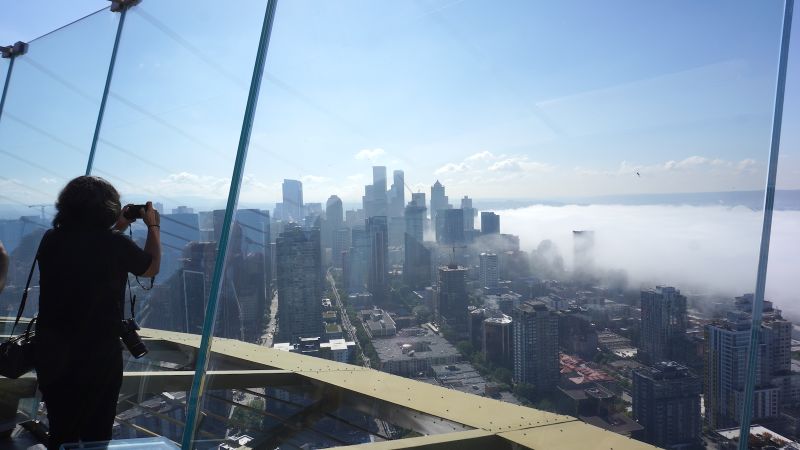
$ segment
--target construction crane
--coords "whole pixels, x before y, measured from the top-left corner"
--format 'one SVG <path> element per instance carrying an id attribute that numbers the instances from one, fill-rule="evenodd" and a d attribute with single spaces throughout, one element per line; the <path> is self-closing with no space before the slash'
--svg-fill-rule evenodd
<path id="1" fill-rule="evenodd" d="M 41 219 L 45 220 L 45 208 L 49 206 L 51 206 L 47 204 L 36 204 L 32 205 L 27 205 L 29 209 L 30 208 L 39 208 L 40 210 L 40 215 Z"/>
<path id="2" fill-rule="evenodd" d="M 450 265 L 456 265 L 455 258 L 456 248 L 459 248 L 464 249 L 469 247 L 466 245 L 456 245 L 455 243 L 450 246 L 452 248 Z"/>

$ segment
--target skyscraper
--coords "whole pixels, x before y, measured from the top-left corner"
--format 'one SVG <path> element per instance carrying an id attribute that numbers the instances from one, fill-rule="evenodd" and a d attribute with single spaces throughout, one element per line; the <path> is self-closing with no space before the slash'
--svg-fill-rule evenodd
<path id="1" fill-rule="evenodd" d="M 701 379 L 692 373 L 685 367 L 673 362 L 660 362 L 651 368 L 641 368 L 633 372 L 633 418 L 645 428 L 636 437 L 653 445 L 670 450 L 701 448 L 700 436 L 702 429 L 702 421 L 700 411 L 700 396 L 702 389 Z"/>
<path id="2" fill-rule="evenodd" d="M 487 211 L 481 211 L 481 233 L 485 235 L 488 234 L 500 234 L 500 217 L 496 213 Z"/>
<path id="3" fill-rule="evenodd" d="M 466 336 L 467 332 L 468 311 L 469 299 L 466 287 L 466 281 L 467 269 L 453 264 L 439 268 L 438 286 L 436 308 L 436 315 L 440 324 L 447 327 L 459 336 Z"/>
<path id="4" fill-rule="evenodd" d="M 482 348 L 483 355 L 485 360 L 498 366 L 508 368 L 512 367 L 513 355 L 513 329 L 511 317 L 505 315 L 502 317 L 486 318 L 483 323 Z"/>
<path id="5" fill-rule="evenodd" d="M 386 166 L 373 166 L 373 184 L 365 186 L 365 194 L 363 198 L 363 207 L 367 218 L 377 216 L 387 216 L 388 212 L 386 169 Z"/>
<path id="6" fill-rule="evenodd" d="M 351 247 L 351 232 L 349 228 L 345 227 L 340 227 L 334 230 L 333 230 L 332 253 L 332 262 L 333 266 L 339 268 L 343 267 L 343 254 Z"/>
<path id="7" fill-rule="evenodd" d="M 424 193 L 421 201 L 422 207 L 414 199 L 420 200 L 417 194 L 413 194 L 412 200 L 405 208 L 404 260 L 403 267 L 403 277 L 405 284 L 413 289 L 420 289 L 426 286 L 430 285 L 431 271 L 431 257 L 430 252 L 423 244 L 424 222 L 426 209 L 424 205 Z"/>
<path id="8" fill-rule="evenodd" d="M 661 361 L 672 360 L 679 357 L 686 331 L 687 323 L 687 299 L 676 288 L 664 286 L 658 286 L 654 289 L 641 291 L 641 335 L 639 349 L 639 355 L 642 361 L 651 365 Z"/>
<path id="9" fill-rule="evenodd" d="M 343 257 L 343 263 L 345 283 L 348 293 L 359 293 L 364 292 L 367 287 L 371 249 L 371 242 L 369 234 L 362 226 L 352 229 L 351 245 L 349 251 Z"/>
<path id="10" fill-rule="evenodd" d="M 573 275 L 577 281 L 587 282 L 592 279 L 594 272 L 594 231 L 590 230 L 573 230 L 573 249 L 574 253 L 573 260 Z"/>
<path id="11" fill-rule="evenodd" d="M 434 225 L 437 223 L 436 218 L 440 210 L 449 209 L 448 197 L 445 194 L 445 187 L 437 180 L 431 188 L 430 213 L 431 220 Z"/>
<path id="12" fill-rule="evenodd" d="M 335 195 L 331 195 L 326 202 L 325 217 L 321 231 L 322 248 L 332 248 L 334 237 L 334 232 L 343 226 L 344 220 L 344 213 L 341 199 Z M 335 254 L 333 259 L 336 259 Z"/>
<path id="13" fill-rule="evenodd" d="M 444 223 L 442 228 L 439 242 L 448 245 L 461 245 L 466 242 L 465 238 L 464 219 L 465 215 L 463 209 L 447 209 L 440 212 L 444 219 Z M 436 220 L 441 220 L 438 215 Z"/>
<path id="14" fill-rule="evenodd" d="M 401 170 L 393 170 L 393 183 L 388 193 L 389 213 L 389 217 L 400 217 L 403 215 L 405 204 L 405 189 L 404 172 Z"/>
<path id="15" fill-rule="evenodd" d="M 283 217 L 280 218 L 285 221 L 290 221 L 300 223 L 304 217 L 303 210 L 303 197 L 302 182 L 296 180 L 284 179 L 282 186 L 282 200 L 283 198 L 282 207 Z"/>
<path id="16" fill-rule="evenodd" d="M 529 301 L 521 304 L 513 310 L 512 317 L 513 328 L 514 380 L 518 383 L 532 384 L 539 393 L 552 391 L 558 382 L 560 374 L 560 369 L 558 351 L 558 314 L 550 309 L 542 302 Z"/>
<path id="17" fill-rule="evenodd" d="M 323 335 L 321 279 L 322 275 L 319 229 L 305 230 L 296 225 L 288 227 L 276 240 L 277 264 L 278 316 L 279 335 L 282 340 L 292 342 L 301 337 L 317 337 Z"/>
<path id="18" fill-rule="evenodd" d="M 498 255 L 494 253 L 481 253 L 479 256 L 479 277 L 480 287 L 484 288 L 490 291 L 494 291 L 498 289 L 499 285 L 499 278 Z"/>
<path id="19" fill-rule="evenodd" d="M 388 273 L 389 269 L 388 254 L 388 225 L 386 216 L 377 216 L 373 217 L 369 217 L 366 222 L 366 230 L 370 244 L 370 248 L 368 268 L 368 290 L 373 296 L 374 301 L 378 304 L 382 304 L 388 300 Z"/>
<path id="20" fill-rule="evenodd" d="M 465 231 L 472 231 L 474 228 L 474 219 L 477 214 L 477 210 L 473 208 L 473 204 L 472 199 L 465 195 L 461 200 L 461 208 L 463 211 L 464 217 L 463 222 Z"/>

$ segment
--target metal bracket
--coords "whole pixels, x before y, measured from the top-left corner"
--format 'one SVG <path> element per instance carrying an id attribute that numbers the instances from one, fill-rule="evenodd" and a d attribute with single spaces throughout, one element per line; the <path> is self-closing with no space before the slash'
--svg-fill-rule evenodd
<path id="1" fill-rule="evenodd" d="M 0 46 L 0 53 L 2 54 L 2 58 L 12 58 L 26 54 L 28 49 L 28 44 L 24 42 L 18 41 L 12 45 L 6 46 Z"/>
<path id="2" fill-rule="evenodd" d="M 133 6 L 139 4 L 142 0 L 110 0 L 112 4 L 111 3 L 110 12 L 121 12 L 128 9 Z"/>

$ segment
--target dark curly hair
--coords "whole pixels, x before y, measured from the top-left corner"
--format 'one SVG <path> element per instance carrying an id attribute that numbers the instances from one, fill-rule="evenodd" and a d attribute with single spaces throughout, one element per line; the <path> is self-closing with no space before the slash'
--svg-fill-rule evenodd
<path id="1" fill-rule="evenodd" d="M 108 181 L 100 177 L 92 176 L 80 176 L 70 181 L 60 193 L 56 205 L 57 213 L 53 221 L 53 228 L 108 229 L 115 223 L 121 212 L 120 194 Z"/>

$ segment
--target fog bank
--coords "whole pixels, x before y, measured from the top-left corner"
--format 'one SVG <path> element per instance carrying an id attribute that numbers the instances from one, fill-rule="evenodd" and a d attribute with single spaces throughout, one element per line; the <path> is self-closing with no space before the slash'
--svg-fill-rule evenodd
<path id="1" fill-rule="evenodd" d="M 570 271 L 573 266 L 573 245 L 572 230 L 595 230 L 594 261 L 598 270 L 625 270 L 632 288 L 662 284 L 673 285 L 686 291 L 719 293 L 732 296 L 754 291 L 761 229 L 762 213 L 743 207 L 705 206 L 626 205 L 556 206 L 536 205 L 524 208 L 499 211 L 502 232 L 519 235 L 522 249 L 529 252 L 546 239 L 553 241 L 564 260 L 565 267 Z M 784 310 L 800 315 L 800 298 L 794 285 L 800 270 L 800 211 L 775 211 L 773 224 L 766 296 Z"/>

